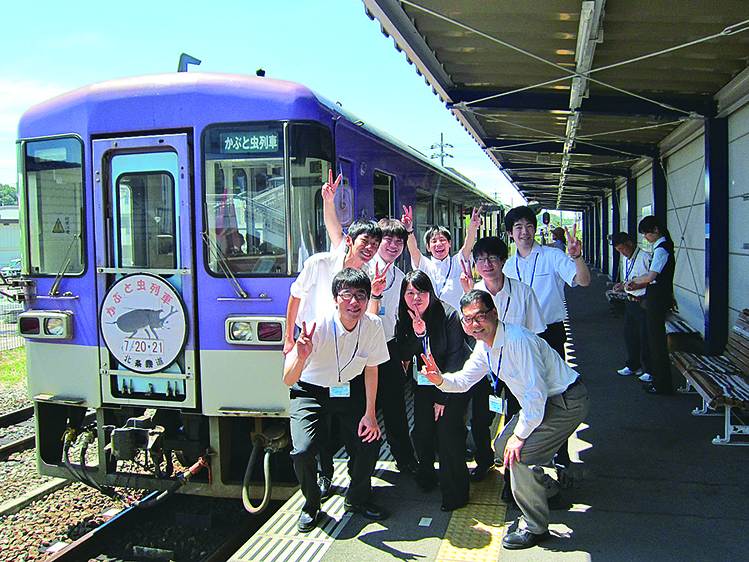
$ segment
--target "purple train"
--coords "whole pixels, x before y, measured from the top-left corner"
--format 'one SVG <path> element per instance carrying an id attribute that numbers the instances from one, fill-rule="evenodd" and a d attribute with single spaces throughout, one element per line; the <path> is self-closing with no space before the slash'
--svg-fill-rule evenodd
<path id="1" fill-rule="evenodd" d="M 18 141 L 23 265 L 21 279 L 10 279 L 27 306 L 18 327 L 26 342 L 29 391 L 36 408 L 38 470 L 47 476 L 76 477 L 94 486 L 120 486 L 156 490 L 173 490 L 177 462 L 197 473 L 180 491 L 214 496 L 286 499 L 297 485 L 288 454 L 270 454 L 288 448 L 288 388 L 281 382 L 282 344 L 289 287 L 307 257 L 329 246 L 323 223 L 320 188 L 331 169 L 344 178 L 336 196 L 338 216 L 344 227 L 359 217 L 399 216 L 401 205 L 413 205 L 419 228 L 437 223 L 450 226 L 456 239 L 462 239 L 466 215 L 474 205 L 494 205 L 486 215 L 484 235 L 499 228 L 502 209 L 460 176 L 434 165 L 418 152 L 376 130 L 301 85 L 263 77 L 185 72 L 108 81 L 72 91 L 29 109 L 20 120 Z M 252 466 L 265 450 L 266 462 Z"/>

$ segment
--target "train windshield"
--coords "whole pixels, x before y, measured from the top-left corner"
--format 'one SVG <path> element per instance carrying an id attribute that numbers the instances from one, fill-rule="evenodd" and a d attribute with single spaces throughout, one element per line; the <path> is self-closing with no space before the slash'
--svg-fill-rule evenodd
<path id="1" fill-rule="evenodd" d="M 38 141 L 28 141 L 23 144 L 24 172 L 24 193 L 27 216 L 27 237 L 31 273 L 40 275 L 79 274 L 84 270 L 82 227 L 83 215 L 83 187 L 82 144 L 78 138 L 60 138 Z"/>
<path id="2" fill-rule="evenodd" d="M 253 124 L 210 127 L 204 137 L 205 201 L 208 230 L 207 235 L 208 268 L 215 274 L 244 276 L 283 275 L 299 271 L 305 259 L 313 253 L 326 249 L 327 240 L 323 225 L 320 189 L 333 163 L 333 142 L 330 130 L 317 124 L 275 122 L 266 124 Z M 292 219 L 287 225 L 287 208 Z M 291 185 L 286 188 L 287 176 Z"/>

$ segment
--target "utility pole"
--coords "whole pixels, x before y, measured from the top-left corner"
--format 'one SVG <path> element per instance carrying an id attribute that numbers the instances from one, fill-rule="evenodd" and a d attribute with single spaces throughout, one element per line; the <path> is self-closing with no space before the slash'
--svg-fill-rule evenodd
<path id="1" fill-rule="evenodd" d="M 444 151 L 447 148 L 455 148 L 451 144 L 444 142 L 444 135 L 445 134 L 441 133 L 440 138 L 440 143 L 434 144 L 430 147 L 432 150 L 439 149 L 439 152 L 431 154 L 431 159 L 439 158 L 442 167 L 444 167 L 444 158 L 452 158 L 454 156 Z"/>

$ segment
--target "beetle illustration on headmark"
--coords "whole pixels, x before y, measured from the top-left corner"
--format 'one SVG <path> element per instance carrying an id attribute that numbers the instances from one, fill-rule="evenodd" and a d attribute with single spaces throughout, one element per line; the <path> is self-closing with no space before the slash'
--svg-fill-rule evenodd
<path id="1" fill-rule="evenodd" d="M 121 315 L 113 322 L 107 322 L 110 324 L 116 324 L 119 329 L 124 333 L 129 333 L 131 339 L 141 329 L 145 330 L 146 334 L 150 339 L 152 334 L 153 339 L 160 339 L 154 330 L 164 328 L 164 324 L 168 318 L 178 311 L 171 305 L 171 311 L 164 316 L 160 316 L 163 310 L 145 309 L 134 309 Z"/>

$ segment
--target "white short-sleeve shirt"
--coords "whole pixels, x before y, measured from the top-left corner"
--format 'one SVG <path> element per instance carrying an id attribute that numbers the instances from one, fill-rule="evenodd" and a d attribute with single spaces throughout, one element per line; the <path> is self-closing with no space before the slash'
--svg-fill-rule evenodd
<path id="1" fill-rule="evenodd" d="M 401 285 L 405 275 L 395 264 L 391 264 L 386 275 L 386 282 L 385 289 L 382 294 L 383 298 L 379 300 L 379 310 L 378 314 L 382 322 L 385 334 L 386 340 L 389 341 L 394 338 L 399 306 Z M 388 265 L 378 253 L 370 263 L 370 268 L 378 267 L 380 272 Z"/>
<path id="2" fill-rule="evenodd" d="M 300 381 L 324 387 L 336 386 L 351 380 L 363 372 L 365 367 L 380 365 L 390 359 L 381 320 L 376 316 L 366 312 L 352 331 L 345 330 L 337 311 L 333 314 L 317 319 L 315 331 L 312 337 L 313 350 L 303 366 Z M 295 345 L 285 358 L 286 365 L 297 357 L 297 349 Z"/>
<path id="3" fill-rule="evenodd" d="M 637 247 L 631 259 L 626 257 L 622 265 L 622 278 L 625 283 L 634 278 L 647 274 L 650 269 L 651 258 L 651 254 Z M 625 291 L 632 296 L 644 296 L 647 288 L 642 288 L 637 290 Z"/>
<path id="4" fill-rule="evenodd" d="M 492 295 L 498 312 L 499 320 L 507 323 L 520 325 L 537 334 L 544 332 L 547 327 L 537 298 L 534 292 L 528 285 L 506 276 L 503 287 L 496 295 Z M 484 279 L 475 284 L 474 288 L 491 293 L 486 287 Z"/>
<path id="5" fill-rule="evenodd" d="M 292 284 L 290 288 L 290 295 L 301 300 L 297 314 L 296 325 L 301 327 L 303 321 L 310 325 L 318 318 L 331 314 L 336 311 L 335 301 L 332 291 L 332 282 L 335 275 L 342 270 L 347 251 L 337 249 L 331 252 L 323 252 L 315 254 L 308 258 L 296 280 Z M 367 263 L 361 269 L 372 279 L 372 272 Z M 346 249 L 345 243 L 342 248 Z"/>
<path id="6" fill-rule="evenodd" d="M 460 251 L 452 256 L 443 260 L 439 260 L 433 257 L 422 256 L 418 269 L 427 274 L 432 282 L 436 294 L 439 299 L 449 304 L 458 311 L 460 310 L 460 300 L 463 295 L 463 289 L 460 281 L 460 277 L 463 271 L 461 262 L 471 265 L 465 261 Z M 412 261 L 412 267 L 416 267 Z"/>
<path id="7" fill-rule="evenodd" d="M 503 268 L 503 272 L 506 276 L 520 281 L 530 286 L 535 292 L 544 315 L 544 319 L 547 325 L 563 321 L 566 316 L 566 311 L 564 303 L 564 285 L 575 286 L 574 278 L 577 272 L 574 261 L 561 250 L 548 246 L 542 246 L 536 242 L 527 258 L 522 258 L 517 251 L 508 259 Z"/>

